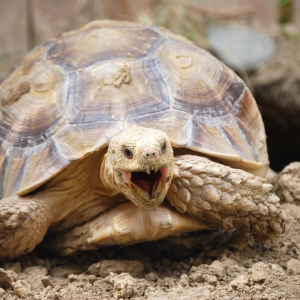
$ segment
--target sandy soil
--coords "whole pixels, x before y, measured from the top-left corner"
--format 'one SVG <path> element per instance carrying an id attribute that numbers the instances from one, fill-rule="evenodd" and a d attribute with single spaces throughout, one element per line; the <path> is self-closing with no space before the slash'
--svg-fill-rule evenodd
<path id="1" fill-rule="evenodd" d="M 283 206 L 287 214 L 286 231 L 273 243 L 260 244 L 255 242 L 250 235 L 231 232 L 200 232 L 178 237 L 172 237 L 162 241 L 120 248 L 107 248 L 97 251 L 80 253 L 71 257 L 58 257 L 39 247 L 32 253 L 15 260 L 0 262 L 0 299 L 70 300 L 85 299 L 146 299 L 150 300 L 179 299 L 199 300 L 204 299 L 226 300 L 233 299 L 252 299 L 277 300 L 300 299 L 300 163 L 289 166 L 284 172 L 279 180 L 278 193 L 284 201 Z M 257 95 L 260 100 L 265 92 L 259 87 L 269 88 L 284 87 L 285 98 L 293 89 L 286 88 L 286 84 L 279 84 L 279 75 L 267 83 L 268 72 L 261 70 L 257 76 L 262 76 L 260 80 L 251 78 L 258 91 Z M 281 81 L 288 75 L 285 71 L 282 76 Z M 275 146 L 279 144 L 277 133 Z M 291 79 L 288 79 L 292 86 L 295 82 Z M 280 62 L 283 55 L 277 55 Z M 287 51 L 284 46 L 282 51 Z M 299 70 L 294 75 L 300 74 Z"/>
<path id="2" fill-rule="evenodd" d="M 270 299 L 300 299 L 300 207 L 292 203 L 285 203 L 283 206 L 287 214 L 286 232 L 273 243 L 268 243 L 263 246 L 257 243 L 249 235 L 240 235 L 230 232 L 206 232 L 190 234 L 183 237 L 173 237 L 163 241 L 121 248 L 108 248 L 93 252 L 82 253 L 71 257 L 57 257 L 47 253 L 42 249 L 38 249 L 32 253 L 14 261 L 2 263 L 0 271 L 0 299 L 34 299 L 38 300 L 51 299 L 55 300 L 104 299 L 147 299 L 151 300 L 174 299 Z"/>

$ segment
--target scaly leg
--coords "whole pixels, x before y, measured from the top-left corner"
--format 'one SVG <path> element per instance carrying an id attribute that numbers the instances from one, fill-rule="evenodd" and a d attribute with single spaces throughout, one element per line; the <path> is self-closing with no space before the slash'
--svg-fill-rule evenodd
<path id="1" fill-rule="evenodd" d="M 31 251 L 41 242 L 48 230 L 52 233 L 59 235 L 59 232 L 66 232 L 69 228 L 73 228 L 77 224 L 82 224 L 98 215 L 98 214 L 124 202 L 124 199 L 115 197 L 114 199 L 106 197 L 84 197 L 80 194 L 79 197 L 72 198 L 72 193 L 67 191 L 59 192 L 46 190 L 32 196 L 4 198 L 0 202 L 0 258 L 15 258 Z"/>
<path id="2" fill-rule="evenodd" d="M 142 209 L 128 201 L 100 215 L 93 220 L 81 226 L 76 227 L 66 233 L 54 236 L 49 236 L 43 241 L 43 245 L 58 254 L 63 255 L 67 255 L 80 250 L 90 250 L 105 246 L 120 245 L 127 245 L 160 239 L 165 237 L 195 230 L 210 229 L 217 229 L 217 227 L 207 224 L 195 218 L 177 211 L 167 203 L 161 205 L 155 209 L 151 210 Z"/>
<path id="3" fill-rule="evenodd" d="M 182 213 L 187 213 L 198 218 L 205 223 L 212 224 L 220 228 L 227 229 L 237 228 L 239 231 L 251 232 L 256 239 L 263 242 L 267 238 L 273 241 L 277 235 L 284 231 L 284 214 L 279 203 L 279 199 L 275 194 L 271 193 L 272 185 L 267 183 L 265 179 L 241 170 L 232 168 L 212 161 L 206 158 L 192 155 L 184 155 L 175 158 L 175 174 L 167 196 L 169 203 Z"/>
<path id="4" fill-rule="evenodd" d="M 51 200 L 46 197 L 43 200 L 32 197 L 12 197 L 0 200 L 0 258 L 13 258 L 29 252 L 33 250 L 37 244 L 41 242 L 48 228 L 55 218 L 57 212 L 48 205 Z"/>

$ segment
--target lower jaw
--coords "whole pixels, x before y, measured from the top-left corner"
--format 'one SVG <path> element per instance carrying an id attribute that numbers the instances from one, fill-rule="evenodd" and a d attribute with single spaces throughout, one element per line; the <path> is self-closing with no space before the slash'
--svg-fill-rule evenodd
<path id="1" fill-rule="evenodd" d="M 160 197 L 162 198 L 147 199 L 142 199 L 138 200 L 136 199 L 132 199 L 131 202 L 132 202 L 137 206 L 143 209 L 154 209 L 160 205 L 163 202 L 164 198 L 165 197 Z"/>
<path id="2" fill-rule="evenodd" d="M 144 209 L 153 209 L 159 206 L 164 200 L 167 193 L 169 187 L 169 183 L 166 182 L 166 180 L 162 180 L 165 181 L 159 184 L 163 184 L 163 188 L 158 190 L 160 191 L 159 192 L 155 191 L 155 197 L 151 197 L 148 193 L 140 189 L 135 186 L 131 188 L 129 194 L 127 190 L 127 194 L 125 191 L 125 194 L 129 199 L 132 202 L 137 206 Z"/>

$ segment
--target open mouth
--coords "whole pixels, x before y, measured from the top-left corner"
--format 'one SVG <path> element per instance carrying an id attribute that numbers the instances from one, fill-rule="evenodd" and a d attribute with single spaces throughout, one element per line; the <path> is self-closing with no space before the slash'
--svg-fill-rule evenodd
<path id="1" fill-rule="evenodd" d="M 123 177 L 125 182 L 131 182 L 132 183 L 139 188 L 147 193 L 153 198 L 156 196 L 156 192 L 161 185 L 160 184 L 162 182 L 164 186 L 165 180 L 162 179 L 166 179 L 168 177 L 170 172 L 170 168 L 168 166 L 162 168 L 156 172 L 152 170 L 149 174 L 145 172 L 129 172 L 127 171 L 123 172 Z M 161 189 L 160 187 L 159 190 Z"/>

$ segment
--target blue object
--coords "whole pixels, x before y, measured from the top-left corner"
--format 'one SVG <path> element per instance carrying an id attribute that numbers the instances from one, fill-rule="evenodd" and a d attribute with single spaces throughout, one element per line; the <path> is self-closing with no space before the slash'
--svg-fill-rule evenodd
<path id="1" fill-rule="evenodd" d="M 236 70 L 243 69 L 250 71 L 255 69 L 271 58 L 275 51 L 275 44 L 272 38 L 256 30 L 247 28 L 228 26 L 212 26 L 208 32 L 208 38 L 216 55 L 226 64 L 230 67 Z"/>

